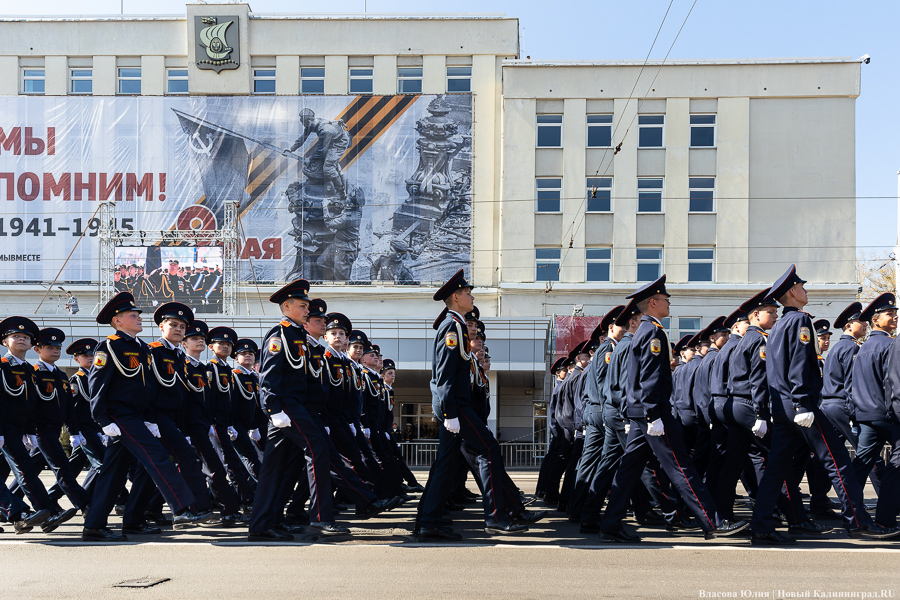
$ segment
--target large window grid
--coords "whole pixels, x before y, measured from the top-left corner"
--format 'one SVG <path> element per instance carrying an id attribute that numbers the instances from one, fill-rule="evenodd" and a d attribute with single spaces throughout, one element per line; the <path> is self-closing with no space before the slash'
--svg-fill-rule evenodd
<path id="1" fill-rule="evenodd" d="M 324 94 L 325 74 L 325 67 L 301 67 L 301 93 L 310 95 L 317 94 Z"/>
<path id="2" fill-rule="evenodd" d="M 540 213 L 553 212 L 560 212 L 561 208 L 561 202 L 562 178 L 537 178 L 535 182 L 536 202 L 536 211 Z"/>
<path id="3" fill-rule="evenodd" d="M 613 114 L 589 114 L 587 117 L 587 147 L 591 148 L 602 147 L 612 147 L 612 130 Z"/>
<path id="4" fill-rule="evenodd" d="M 535 281 L 540 282 L 540 281 L 553 282 L 559 281 L 559 275 L 561 252 L 561 248 L 535 248 L 536 270 Z"/>
<path id="5" fill-rule="evenodd" d="M 642 213 L 657 213 L 663 211 L 663 178 L 638 178 L 638 203 L 637 212 Z"/>
<path id="6" fill-rule="evenodd" d="M 275 94 L 276 88 L 276 68 L 255 68 L 253 71 L 253 94 L 265 95 Z"/>
<path id="7" fill-rule="evenodd" d="M 689 212 L 715 212 L 715 207 L 714 197 L 715 195 L 715 178 L 705 177 L 691 177 L 689 180 Z"/>
<path id="8" fill-rule="evenodd" d="M 690 117 L 690 147 L 715 147 L 716 143 L 715 135 L 716 131 L 716 114 L 692 114 Z"/>
<path id="9" fill-rule="evenodd" d="M 586 261 L 586 281 L 591 282 L 610 282 L 611 260 L 611 247 L 589 248 L 585 249 Z"/>
<path id="10" fill-rule="evenodd" d="M 560 114 L 539 114 L 536 116 L 537 126 L 537 138 L 536 143 L 537 147 L 552 147 L 557 148 L 562 146 L 562 122 L 563 116 Z"/>
<path id="11" fill-rule="evenodd" d="M 588 177 L 586 180 L 586 208 L 587 212 L 608 212 L 612 211 L 611 204 L 612 178 L 606 177 Z"/>
<path id="12" fill-rule="evenodd" d="M 688 282 L 713 282 L 715 248 L 688 248 Z"/>
<path id="13" fill-rule="evenodd" d="M 117 72 L 118 76 L 118 80 L 117 93 L 121 95 L 141 95 L 141 67 L 119 67 Z"/>
<path id="14" fill-rule="evenodd" d="M 447 93 L 467 93 L 471 91 L 472 66 L 447 66 L 446 70 L 447 74 Z"/>
<path id="15" fill-rule="evenodd" d="M 657 247 L 653 248 L 645 247 L 640 247 L 636 249 L 637 277 L 637 281 L 642 282 L 654 281 L 660 277 L 662 273 L 662 248 Z"/>
<path id="16" fill-rule="evenodd" d="M 423 68 L 419 66 L 415 67 L 398 67 L 398 94 L 422 94 L 422 86 Z"/>
<path id="17" fill-rule="evenodd" d="M 373 75 L 374 69 L 371 67 L 351 67 L 349 71 L 349 92 L 355 94 L 371 94 L 373 91 Z"/>
<path id="18" fill-rule="evenodd" d="M 88 95 L 92 94 L 92 69 L 70 69 L 70 73 L 69 94 L 83 94 Z"/>
<path id="19" fill-rule="evenodd" d="M 664 115 L 638 115 L 639 137 L 638 148 L 662 148 L 664 145 Z"/>

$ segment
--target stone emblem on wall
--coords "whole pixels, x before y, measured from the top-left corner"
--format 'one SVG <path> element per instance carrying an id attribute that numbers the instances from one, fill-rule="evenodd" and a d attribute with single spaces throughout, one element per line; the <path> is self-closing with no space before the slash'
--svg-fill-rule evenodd
<path id="1" fill-rule="evenodd" d="M 239 60 L 240 53 L 239 44 L 239 16 L 206 16 L 196 16 L 195 21 L 195 38 L 198 45 L 202 50 L 198 48 L 196 64 L 197 68 L 207 70 L 215 70 L 217 74 L 223 70 L 237 69 L 240 65 Z"/>

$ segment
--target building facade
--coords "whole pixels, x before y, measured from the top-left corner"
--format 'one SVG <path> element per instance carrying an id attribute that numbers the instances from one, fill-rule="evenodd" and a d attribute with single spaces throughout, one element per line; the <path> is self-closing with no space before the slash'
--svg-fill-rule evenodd
<path id="1" fill-rule="evenodd" d="M 0 98 L 63 97 L 280 97 L 471 94 L 471 256 L 467 271 L 474 283 L 493 361 L 491 423 L 505 441 L 538 441 L 545 436 L 544 412 L 551 388 L 544 372 L 552 357 L 554 315 L 601 315 L 641 283 L 666 272 L 673 297 L 670 337 L 694 331 L 773 281 L 792 262 L 810 283 L 811 313 L 830 319 L 855 297 L 855 100 L 859 93 L 859 62 L 844 59 L 667 63 L 547 63 L 519 60 L 518 20 L 501 16 L 451 17 L 257 15 L 245 4 L 189 4 L 181 16 L 0 20 Z M 434 428 L 430 413 L 431 322 L 437 312 L 431 282 L 411 286 L 356 281 L 315 284 L 314 293 L 348 316 L 399 363 L 397 423 L 412 423 L 419 437 L 430 437 Z M 237 315 L 208 317 L 212 324 L 232 323 L 241 335 L 259 339 L 276 317 L 277 308 L 265 301 L 278 281 L 241 281 L 237 291 Z M 41 325 L 58 324 L 76 336 L 105 334 L 92 322 L 99 296 L 97 281 L 66 281 L 57 281 L 77 294 L 83 311 L 76 316 L 64 315 L 55 289 L 37 312 Z M 234 49 L 236 68 L 211 69 L 197 18 L 234 17 L 239 46 Z M 8 313 L 32 314 L 51 279 L 0 284 L 0 300 Z M 29 204 L 6 202 L 5 218 L 28 217 Z M 8 146 L 0 146 L 0 171 L 10 171 Z"/>

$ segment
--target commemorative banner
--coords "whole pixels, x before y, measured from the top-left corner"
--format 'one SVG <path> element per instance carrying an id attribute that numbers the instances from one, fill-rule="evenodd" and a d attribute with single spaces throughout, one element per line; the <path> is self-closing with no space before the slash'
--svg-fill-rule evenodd
<path id="1" fill-rule="evenodd" d="M 130 235 L 116 254 L 117 282 L 167 298 L 192 292 L 214 307 L 216 292 L 207 288 L 221 273 L 222 253 L 200 248 L 169 249 L 142 243 L 142 232 L 172 230 L 212 230 L 221 227 L 226 204 L 237 202 L 240 280 L 277 283 L 299 277 L 321 282 L 418 284 L 442 281 L 471 262 L 472 96 L 467 94 L 444 95 L 245 97 L 0 97 L 0 200 L 5 208 L 0 215 L 0 277 L 9 282 L 50 282 L 60 271 L 59 284 L 99 281 L 98 204 L 104 200 L 115 200 L 115 228 Z M 205 281 L 197 283 L 198 270 Z"/>

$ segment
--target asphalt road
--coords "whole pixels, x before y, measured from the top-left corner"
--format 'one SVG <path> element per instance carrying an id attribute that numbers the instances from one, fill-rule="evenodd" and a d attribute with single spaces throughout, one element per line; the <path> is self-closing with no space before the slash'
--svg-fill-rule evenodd
<path id="1" fill-rule="evenodd" d="M 699 534 L 673 535 L 662 529 L 641 529 L 642 544 L 627 547 L 606 545 L 595 536 L 582 535 L 558 513 L 536 525 L 526 536 L 492 538 L 481 532 L 478 505 L 452 516 L 465 541 L 454 544 L 419 544 L 410 535 L 414 504 L 364 522 L 347 519 L 354 536 L 343 541 L 319 541 L 301 534 L 295 542 L 282 545 L 249 544 L 242 530 L 198 528 L 152 536 L 131 536 L 129 543 L 116 545 L 85 544 L 80 541 L 80 515 L 51 534 L 34 533 L 18 536 L 9 531 L 0 535 L 0 599 L 89 598 L 98 600 L 109 598 L 343 598 L 599 598 L 612 597 L 695 598 L 900 597 L 900 542 L 874 543 L 849 540 L 841 529 L 816 541 L 802 539 L 794 549 L 752 549 L 748 539 L 705 541 Z M 150 588 L 118 588 L 116 583 L 137 579 L 169 579 Z M 534 488 L 534 474 L 513 474 L 526 493 Z"/>

